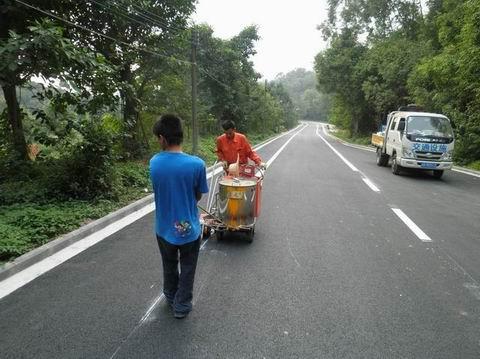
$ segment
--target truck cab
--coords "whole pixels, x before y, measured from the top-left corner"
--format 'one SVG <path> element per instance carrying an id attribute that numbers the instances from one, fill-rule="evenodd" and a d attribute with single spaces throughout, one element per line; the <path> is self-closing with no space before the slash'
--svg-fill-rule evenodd
<path id="1" fill-rule="evenodd" d="M 454 135 L 451 123 L 447 117 L 441 114 L 422 112 L 399 110 L 390 113 L 387 118 L 387 122 L 381 145 L 377 145 L 377 164 L 381 166 L 386 166 L 390 159 L 392 164 L 392 173 L 399 174 L 402 168 L 413 168 L 425 170 L 432 170 L 435 177 L 440 178 L 445 170 L 451 169 L 453 165 L 452 158 L 454 146 Z"/>

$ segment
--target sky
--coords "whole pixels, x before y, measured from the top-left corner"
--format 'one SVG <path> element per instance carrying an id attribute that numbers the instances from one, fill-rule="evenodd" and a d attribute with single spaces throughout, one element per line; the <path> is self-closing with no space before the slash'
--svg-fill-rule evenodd
<path id="1" fill-rule="evenodd" d="M 251 25 L 257 25 L 261 39 L 256 43 L 257 54 L 252 58 L 256 71 L 260 72 L 265 79 L 272 80 L 280 72 L 286 73 L 297 68 L 304 68 L 312 71 L 315 54 L 327 47 L 316 27 L 327 18 L 327 0 L 198 0 L 197 9 L 192 18 L 196 23 L 207 23 L 213 28 L 215 36 L 225 39 L 231 38 L 240 32 L 245 27 Z"/>

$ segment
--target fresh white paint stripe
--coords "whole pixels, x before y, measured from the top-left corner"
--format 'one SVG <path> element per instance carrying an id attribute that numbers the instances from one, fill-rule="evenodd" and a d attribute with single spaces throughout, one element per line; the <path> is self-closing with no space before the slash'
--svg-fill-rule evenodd
<path id="1" fill-rule="evenodd" d="M 351 170 L 355 172 L 359 172 L 359 170 L 351 163 L 339 152 L 326 140 L 322 136 L 319 131 L 319 125 L 317 125 L 316 132 L 317 136 L 319 136 L 330 148 L 333 152 L 339 156 L 342 160 Z"/>
<path id="2" fill-rule="evenodd" d="M 322 125 L 322 128 L 325 135 L 338 140 L 339 141 L 344 145 L 349 147 L 363 150 L 371 152 L 376 152 L 376 150 L 375 149 L 360 145 L 351 144 L 327 132 L 325 126 Z"/>
<path id="3" fill-rule="evenodd" d="M 470 172 L 459 169 L 453 168 L 452 171 L 458 172 L 469 175 L 480 178 L 480 175 L 478 174 L 477 174 Z"/>
<path id="4" fill-rule="evenodd" d="M 301 128 L 287 140 L 277 152 L 266 162 L 267 169 L 279 155 L 289 143 L 291 140 L 308 126 L 306 123 L 302 128 Z"/>
<path id="5" fill-rule="evenodd" d="M 395 208 L 391 208 L 394 212 L 410 229 L 419 239 L 425 242 L 429 242 L 432 241 L 430 237 L 421 230 L 401 209 Z"/>
<path id="6" fill-rule="evenodd" d="M 139 323 L 139 324 L 143 324 L 145 322 L 156 307 L 165 297 L 166 296 L 162 293 L 161 295 L 157 297 L 153 303 L 141 319 Z"/>
<path id="7" fill-rule="evenodd" d="M 254 147 L 254 150 L 259 150 L 265 146 L 266 146 L 276 140 L 289 134 L 297 129 L 298 129 L 299 126 L 302 126 L 300 125 L 296 127 L 283 134 L 280 135 L 272 139 L 267 142 L 260 145 L 256 147 Z"/>
<path id="8" fill-rule="evenodd" d="M 371 189 L 375 192 L 380 192 L 380 190 L 371 180 L 366 177 L 362 177 L 362 179 L 370 188 Z"/>
<path id="9" fill-rule="evenodd" d="M 104 228 L 65 248 L 47 258 L 0 282 L 0 299 L 45 273 L 90 247 L 132 223 L 143 217 L 154 210 L 154 202 L 144 207 L 109 225 Z"/>

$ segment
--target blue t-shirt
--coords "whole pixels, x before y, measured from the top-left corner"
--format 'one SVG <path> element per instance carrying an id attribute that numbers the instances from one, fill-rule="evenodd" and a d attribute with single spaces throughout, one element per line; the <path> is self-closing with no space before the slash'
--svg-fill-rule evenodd
<path id="1" fill-rule="evenodd" d="M 205 163 L 200 158 L 180 152 L 172 152 L 164 151 L 153 156 L 150 161 L 150 174 L 153 185 L 156 211 L 156 223 L 155 227 L 157 235 L 169 242 L 176 245 L 180 245 L 194 241 L 199 237 L 201 230 L 195 192 L 208 193 Z"/>

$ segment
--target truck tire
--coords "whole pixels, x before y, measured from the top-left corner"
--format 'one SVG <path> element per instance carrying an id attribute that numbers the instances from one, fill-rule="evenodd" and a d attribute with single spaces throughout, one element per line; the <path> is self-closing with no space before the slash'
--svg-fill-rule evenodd
<path id="1" fill-rule="evenodd" d="M 246 232 L 246 240 L 248 243 L 252 243 L 254 238 L 255 231 L 255 227 L 252 227 L 251 229 Z"/>
<path id="2" fill-rule="evenodd" d="M 400 175 L 401 170 L 401 166 L 398 163 L 396 154 L 395 152 L 392 156 L 392 166 L 391 164 L 392 173 L 396 175 Z"/>
<path id="3" fill-rule="evenodd" d="M 382 150 L 379 146 L 376 151 L 376 162 L 378 166 L 386 166 L 388 163 L 389 157 L 387 154 L 383 153 L 382 154 Z"/>
<path id="4" fill-rule="evenodd" d="M 433 175 L 436 179 L 440 179 L 443 176 L 444 170 L 433 170 Z"/>

